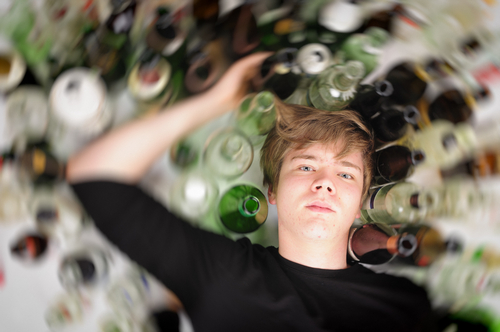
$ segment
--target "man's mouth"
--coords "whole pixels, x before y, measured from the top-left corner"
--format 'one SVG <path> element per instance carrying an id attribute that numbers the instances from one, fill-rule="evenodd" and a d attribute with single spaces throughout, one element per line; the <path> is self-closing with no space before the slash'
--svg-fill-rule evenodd
<path id="1" fill-rule="evenodd" d="M 315 201 L 307 205 L 306 208 L 310 210 L 310 211 L 322 213 L 333 213 L 334 211 L 327 203 L 319 201 Z"/>

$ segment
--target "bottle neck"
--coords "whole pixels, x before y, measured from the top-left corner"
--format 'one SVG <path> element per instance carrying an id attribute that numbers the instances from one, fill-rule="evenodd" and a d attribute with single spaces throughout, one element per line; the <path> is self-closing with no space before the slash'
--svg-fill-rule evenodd
<path id="1" fill-rule="evenodd" d="M 240 214 L 246 217 L 252 217 L 256 215 L 260 210 L 260 202 L 258 198 L 252 195 L 248 195 L 240 200 L 238 207 Z"/>

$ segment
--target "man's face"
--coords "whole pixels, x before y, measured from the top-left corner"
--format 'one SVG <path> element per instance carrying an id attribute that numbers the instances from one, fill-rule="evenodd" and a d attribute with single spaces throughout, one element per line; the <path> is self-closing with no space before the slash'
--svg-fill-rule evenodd
<path id="1" fill-rule="evenodd" d="M 278 187 L 273 190 L 269 189 L 269 203 L 277 205 L 278 217 L 280 231 L 295 237 L 328 240 L 346 236 L 350 226 L 355 218 L 359 218 L 363 185 L 363 162 L 361 152 L 353 152 L 341 159 L 336 159 L 337 151 L 336 147 L 322 144 L 313 144 L 306 148 L 299 150 L 290 150 L 285 156 L 280 173 Z"/>

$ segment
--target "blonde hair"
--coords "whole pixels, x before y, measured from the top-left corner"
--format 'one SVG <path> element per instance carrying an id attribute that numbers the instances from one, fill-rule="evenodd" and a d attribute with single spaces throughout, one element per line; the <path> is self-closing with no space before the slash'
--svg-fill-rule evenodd
<path id="1" fill-rule="evenodd" d="M 285 104 L 277 96 L 275 100 L 276 116 L 276 126 L 269 132 L 261 151 L 260 163 L 264 174 L 264 185 L 270 185 L 273 192 L 278 185 L 280 172 L 285 155 L 289 150 L 305 148 L 311 144 L 316 143 L 334 145 L 340 150 L 338 157 L 342 158 L 353 152 L 361 151 L 363 160 L 363 199 L 368 192 L 373 172 L 374 137 L 372 132 L 358 113 L 352 110 L 330 111 L 325 111 L 306 106 Z"/>

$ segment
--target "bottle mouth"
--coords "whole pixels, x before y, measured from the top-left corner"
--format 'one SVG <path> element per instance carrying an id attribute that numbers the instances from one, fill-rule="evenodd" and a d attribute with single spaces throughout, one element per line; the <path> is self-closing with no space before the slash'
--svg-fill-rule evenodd
<path id="1" fill-rule="evenodd" d="M 378 95 L 385 96 L 385 97 L 389 96 L 393 93 L 394 89 L 392 85 L 389 81 L 383 80 L 384 81 L 379 81 L 374 84 L 375 90 L 376 91 Z"/>
<path id="2" fill-rule="evenodd" d="M 261 206 L 260 202 L 257 197 L 253 196 L 254 195 L 249 195 L 242 200 L 240 207 L 240 212 L 241 212 L 246 216 L 251 217 L 256 215 L 260 210 L 260 206 Z"/>
<path id="3" fill-rule="evenodd" d="M 398 255 L 403 257 L 407 257 L 413 254 L 417 248 L 418 244 L 417 238 L 413 234 L 403 233 L 400 237 L 398 243 Z"/>
<path id="4" fill-rule="evenodd" d="M 408 105 L 404 108 L 403 112 L 405 120 L 409 123 L 415 125 L 419 122 L 420 118 L 420 114 L 418 110 L 415 106 L 409 105 Z"/>
<path id="5" fill-rule="evenodd" d="M 411 161 L 413 165 L 417 165 L 425 161 L 425 153 L 421 150 L 415 150 L 411 151 Z"/>

